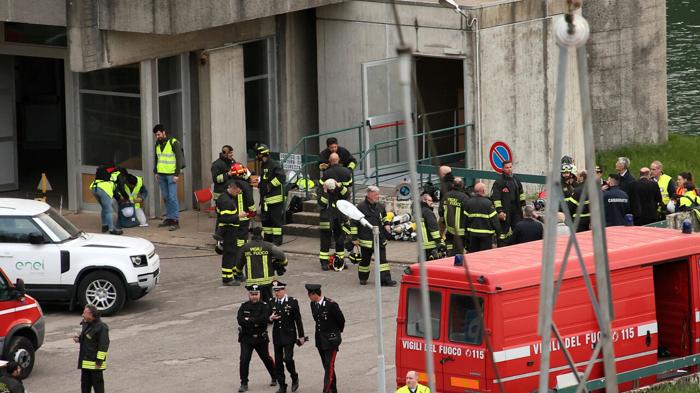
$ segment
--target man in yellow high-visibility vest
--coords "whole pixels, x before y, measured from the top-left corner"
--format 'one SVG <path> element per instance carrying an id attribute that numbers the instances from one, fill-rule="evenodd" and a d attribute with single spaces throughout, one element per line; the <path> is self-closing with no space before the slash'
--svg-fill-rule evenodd
<path id="1" fill-rule="evenodd" d="M 182 144 L 176 138 L 167 136 L 165 126 L 158 124 L 152 129 L 156 139 L 155 148 L 155 157 L 153 170 L 160 187 L 161 195 L 164 200 L 166 209 L 166 218 L 158 227 L 169 227 L 170 231 L 179 229 L 179 204 L 177 196 L 177 185 L 180 175 L 180 170 L 185 167 Z"/>
<path id="2" fill-rule="evenodd" d="M 672 177 L 663 173 L 663 165 L 660 161 L 656 160 L 650 164 L 651 178 L 657 183 L 661 193 L 663 205 L 667 206 L 671 199 L 675 197 L 676 193 L 676 185 Z M 665 208 L 659 211 L 665 214 Z"/>

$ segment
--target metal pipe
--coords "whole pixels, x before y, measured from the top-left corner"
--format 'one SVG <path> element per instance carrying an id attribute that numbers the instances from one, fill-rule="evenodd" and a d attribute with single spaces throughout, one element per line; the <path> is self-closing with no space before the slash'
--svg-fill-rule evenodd
<path id="1" fill-rule="evenodd" d="M 379 226 L 373 226 L 372 229 L 373 233 L 374 251 L 374 267 L 376 296 L 376 311 L 377 347 L 377 391 L 380 393 L 386 393 L 386 378 L 384 348 L 383 325 L 382 296 L 380 280 L 380 266 L 381 258 L 379 236 Z"/>
<path id="2" fill-rule="evenodd" d="M 399 80 L 403 95 L 402 99 L 407 143 L 409 169 L 412 189 L 416 193 L 418 189 L 416 156 L 411 103 L 411 82 L 412 54 L 407 46 L 396 48 L 399 56 Z M 421 247 L 424 241 L 422 231 L 416 231 L 420 277 L 421 301 L 421 310 L 425 327 L 424 331 L 426 372 L 430 391 L 435 392 L 435 380 L 432 347 L 432 323 L 430 302 L 427 279 L 427 272 L 424 253 Z M 419 198 L 414 196 L 412 200 L 413 216 L 418 226 L 422 219 Z"/>
<path id="3" fill-rule="evenodd" d="M 555 256 L 557 237 L 556 220 L 550 219 L 557 215 L 561 191 L 559 169 L 556 165 L 552 165 L 547 180 L 547 188 L 548 201 L 546 208 L 546 217 L 550 218 L 545 223 L 540 292 L 538 333 L 542 336 L 542 353 L 540 363 L 539 393 L 547 393 L 549 389 L 550 348 L 553 307 L 553 284 Z M 562 153 L 564 121 L 566 82 L 566 72 L 568 64 L 569 47 L 559 46 L 559 54 L 558 75 L 555 108 L 553 154 L 553 159 L 558 159 Z"/>

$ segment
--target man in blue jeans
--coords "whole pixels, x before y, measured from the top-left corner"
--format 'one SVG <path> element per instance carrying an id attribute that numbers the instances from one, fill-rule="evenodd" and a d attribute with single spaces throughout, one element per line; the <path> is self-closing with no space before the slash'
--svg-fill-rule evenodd
<path id="1" fill-rule="evenodd" d="M 166 218 L 158 227 L 169 227 L 170 232 L 179 229 L 179 203 L 177 197 L 177 183 L 179 179 L 180 170 L 185 167 L 182 145 L 175 137 L 167 137 L 165 127 L 158 123 L 153 129 L 156 138 L 155 149 L 154 171 L 160 187 L 161 194 L 165 202 L 166 212 Z"/>
<path id="2" fill-rule="evenodd" d="M 110 175 L 104 167 L 100 166 L 97 171 L 95 179 L 90 185 L 90 189 L 101 207 L 101 214 L 102 234 L 108 231 L 112 234 L 119 235 L 123 233 L 120 229 L 116 227 L 112 213 L 113 213 L 113 203 L 114 195 L 117 190 L 117 185 L 110 179 Z"/>

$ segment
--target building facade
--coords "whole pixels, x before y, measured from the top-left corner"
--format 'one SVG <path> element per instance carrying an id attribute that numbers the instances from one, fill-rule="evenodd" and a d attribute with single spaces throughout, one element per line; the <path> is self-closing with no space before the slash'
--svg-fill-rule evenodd
<path id="1" fill-rule="evenodd" d="M 118 164 L 143 177 L 151 193 L 147 207 L 152 216 L 161 213 L 153 173 L 153 126 L 159 122 L 184 143 L 186 163 L 180 195 L 184 207 L 192 206 L 192 191 L 211 184 L 209 168 L 223 144 L 233 145 L 237 161 L 247 161 L 248 150 L 257 142 L 267 142 L 274 151 L 289 152 L 304 136 L 384 119 L 394 127 L 362 127 L 362 138 L 338 133 L 342 143 L 355 153 L 401 135 L 396 62 L 397 30 L 390 2 L 382 0 L 207 0 L 203 1 L 115 0 L 1 0 L 0 14 L 3 18 L 0 51 L 0 190 L 28 194 L 44 172 L 71 211 L 97 208 L 88 188 L 98 164 Z M 396 0 L 403 37 L 416 54 L 415 78 L 419 93 L 413 98 L 419 132 L 466 125 L 419 141 L 422 156 L 461 152 L 457 161 L 471 168 L 488 169 L 488 147 L 497 139 L 510 143 L 518 171 L 541 175 L 546 170 L 541 163 L 550 161 L 556 75 L 557 48 L 552 35 L 552 22 L 564 12 L 564 0 L 458 0 L 470 20 L 440 6 L 437 0 Z M 594 29 L 589 45 L 594 126 L 598 148 L 633 142 L 666 140 L 665 0 L 644 0 L 637 2 L 592 0 L 586 2 L 584 12 Z M 577 112 L 578 100 L 573 88 L 567 96 L 568 107 L 566 152 L 575 157 L 583 157 Z M 362 162 L 364 171 L 406 159 L 401 140 Z M 309 141 L 310 152 L 323 144 L 324 138 Z M 576 87 L 576 74 L 572 66 L 568 85 Z"/>

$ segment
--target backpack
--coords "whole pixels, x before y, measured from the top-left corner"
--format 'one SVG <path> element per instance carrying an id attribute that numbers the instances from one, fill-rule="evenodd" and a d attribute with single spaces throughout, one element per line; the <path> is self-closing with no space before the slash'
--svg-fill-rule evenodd
<path id="1" fill-rule="evenodd" d="M 286 213 L 286 223 L 293 223 L 293 214 L 299 212 L 303 211 L 303 201 L 301 197 L 296 195 L 291 197 L 289 201 L 288 206 Z"/>

